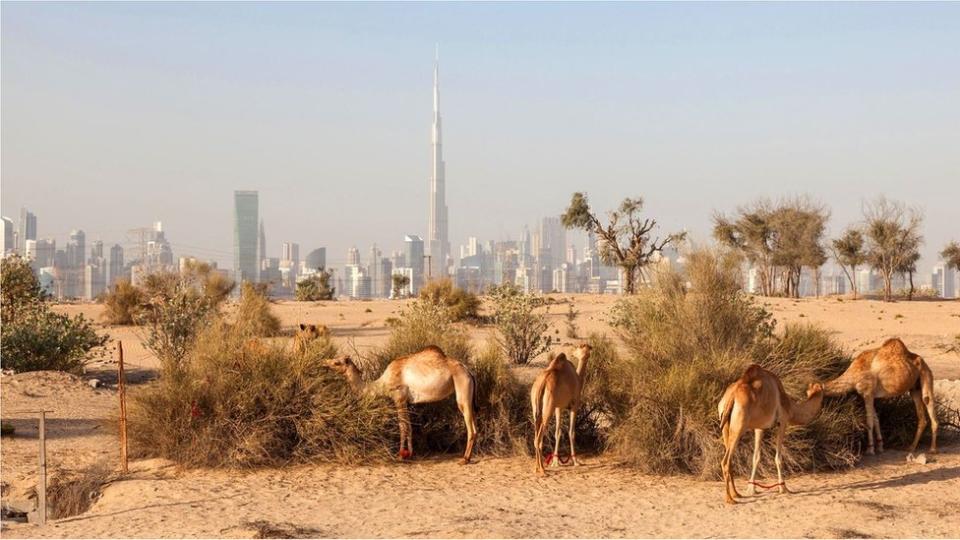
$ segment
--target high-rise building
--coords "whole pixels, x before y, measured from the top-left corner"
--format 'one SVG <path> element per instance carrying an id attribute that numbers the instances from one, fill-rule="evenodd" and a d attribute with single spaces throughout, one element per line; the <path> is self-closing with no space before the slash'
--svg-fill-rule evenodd
<path id="1" fill-rule="evenodd" d="M 322 268 L 326 268 L 326 247 L 321 247 L 316 249 L 315 249 L 308 253 L 304 261 L 307 272 L 318 270 Z"/>
<path id="2" fill-rule="evenodd" d="M 379 297 L 383 296 L 381 288 L 381 282 L 379 278 L 380 264 L 382 253 L 374 243 L 371 248 L 370 255 L 370 262 L 368 268 L 368 273 L 371 280 L 371 295 L 374 297 Z"/>
<path id="3" fill-rule="evenodd" d="M 0 246 L 0 256 L 16 249 L 14 242 L 14 226 L 12 220 L 5 216 L 0 219 L 0 227 L 2 227 L 2 234 L 0 234 L 0 241 L 2 241 L 2 246 Z"/>
<path id="4" fill-rule="evenodd" d="M 281 273 L 285 275 L 284 279 L 287 285 L 291 287 L 295 287 L 299 266 L 299 244 L 292 242 L 282 242 L 280 266 Z"/>
<path id="5" fill-rule="evenodd" d="M 122 245 L 116 244 L 110 248 L 109 269 L 109 283 L 111 287 L 120 279 L 126 277 L 124 267 L 124 251 Z"/>
<path id="6" fill-rule="evenodd" d="M 234 192 L 234 274 L 237 282 L 250 281 L 256 283 L 259 279 L 259 260 L 258 239 L 259 214 L 258 191 L 239 190 Z"/>
<path id="7" fill-rule="evenodd" d="M 439 62 L 438 54 L 435 63 L 433 93 L 432 157 L 430 185 L 430 200 L 426 252 L 430 255 L 432 269 L 437 269 L 436 275 L 447 275 L 447 258 L 450 251 L 448 235 L 448 213 L 445 198 L 445 165 L 442 155 L 442 139 L 441 118 L 439 108 Z M 409 261 L 412 266 L 414 261 Z"/>
<path id="8" fill-rule="evenodd" d="M 31 240 L 35 246 L 33 257 L 36 268 L 52 267 L 55 266 L 57 253 L 55 239 L 49 239 Z"/>
<path id="9" fill-rule="evenodd" d="M 566 230 L 563 226 L 559 217 L 546 217 L 541 220 L 541 232 L 540 236 L 541 246 L 541 252 L 546 254 L 549 251 L 549 260 L 541 262 L 549 264 L 552 269 L 559 268 L 566 260 Z"/>
<path id="10" fill-rule="evenodd" d="M 261 268 L 263 264 L 261 260 L 267 259 L 266 239 L 264 223 L 262 218 L 259 223 L 258 259 L 260 260 Z"/>
<path id="11" fill-rule="evenodd" d="M 957 297 L 957 292 L 955 289 L 955 272 L 952 267 L 941 262 L 937 264 L 933 267 L 931 283 L 933 289 L 937 291 L 938 296 L 942 298 L 953 298 Z"/>
<path id="12" fill-rule="evenodd" d="M 37 223 L 36 216 L 31 212 L 24 208 L 21 208 L 21 213 L 17 240 L 18 244 L 17 248 L 20 253 L 25 253 L 25 244 L 26 240 L 37 240 Z"/>
<path id="13" fill-rule="evenodd" d="M 358 248 L 355 245 L 349 248 L 347 256 L 347 265 L 360 265 L 360 257 Z"/>
<path id="14" fill-rule="evenodd" d="M 380 284 L 376 287 L 380 292 L 379 296 L 386 297 L 390 297 L 392 290 L 392 276 L 394 267 L 390 258 L 386 257 L 382 257 L 380 260 L 380 267 L 378 277 Z"/>
<path id="15" fill-rule="evenodd" d="M 83 269 L 86 261 L 86 252 L 85 235 L 84 231 L 75 229 L 70 232 L 69 239 L 67 246 L 67 264 L 69 268 Z M 79 294 L 73 294 L 70 296 L 79 296 Z"/>
<path id="16" fill-rule="evenodd" d="M 103 250 L 103 243 L 101 240 L 97 240 L 91 243 L 90 260 L 103 258 L 104 251 Z"/>
<path id="17" fill-rule="evenodd" d="M 406 247 L 405 258 L 411 271 L 409 276 L 411 280 L 410 287 L 410 292 L 415 295 L 418 294 L 424 283 L 424 241 L 420 236 L 414 235 L 408 235 L 404 238 Z"/>

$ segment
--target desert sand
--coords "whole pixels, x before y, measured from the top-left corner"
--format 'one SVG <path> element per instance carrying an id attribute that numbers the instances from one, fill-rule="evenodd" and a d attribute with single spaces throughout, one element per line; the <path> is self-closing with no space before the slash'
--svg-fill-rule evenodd
<path id="1" fill-rule="evenodd" d="M 534 477 L 532 458 L 480 458 L 473 466 L 457 466 L 455 456 L 419 458 L 410 463 L 363 466 L 308 465 L 251 471 L 185 470 L 159 459 L 132 461 L 131 474 L 108 485 L 88 513 L 53 521 L 46 526 L 4 521 L 3 537 L 253 537 L 257 535 L 375 537 L 956 537 L 960 528 L 960 445 L 947 444 L 925 464 L 907 463 L 903 451 L 890 450 L 845 472 L 789 476 L 790 495 L 766 493 L 731 508 L 723 503 L 721 482 L 640 474 L 604 456 L 586 456 L 582 468 L 565 467 L 543 479 Z M 37 422 L 18 410 L 43 408 L 52 410 L 48 422 L 48 459 L 51 476 L 102 462 L 116 467 L 118 455 L 116 432 L 102 422 L 116 415 L 115 362 L 111 359 L 91 365 L 85 377 L 43 372 L 0 377 L 3 417 L 16 427 L 16 437 L 3 439 L 0 454 L 4 501 L 24 498 L 36 479 Z M 937 399 L 960 403 L 960 356 L 943 348 L 960 330 L 960 301 L 880 303 L 872 300 L 826 299 L 757 299 L 775 314 L 779 325 L 789 321 L 812 322 L 830 328 L 850 352 L 874 345 L 897 335 L 927 360 L 936 378 Z M 277 303 L 274 309 L 288 328 L 301 321 L 327 324 L 340 347 L 362 353 L 388 338 L 386 320 L 404 307 L 401 301 Z M 104 330 L 123 342 L 133 387 L 155 374 L 156 360 L 141 345 L 137 328 L 111 327 Z M 575 295 L 581 335 L 611 332 L 604 319 L 614 297 Z M 100 305 L 63 305 L 56 309 L 99 319 Z M 563 336 L 565 303 L 550 307 L 551 329 Z M 471 337 L 479 345 L 487 339 L 490 328 L 475 328 Z M 108 385 L 94 389 L 87 382 L 96 377 Z M 545 362 L 542 358 L 524 370 L 527 375 Z M 738 471 L 742 491 L 744 471 Z"/>

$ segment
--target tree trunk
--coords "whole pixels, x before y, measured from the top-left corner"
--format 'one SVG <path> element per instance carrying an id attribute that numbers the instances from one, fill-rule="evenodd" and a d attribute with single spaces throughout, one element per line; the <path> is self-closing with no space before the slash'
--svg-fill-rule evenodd
<path id="1" fill-rule="evenodd" d="M 636 273 L 633 267 L 622 266 L 621 268 L 623 272 L 625 281 L 623 289 L 624 294 L 631 295 L 635 294 L 635 285 Z"/>
<path id="2" fill-rule="evenodd" d="M 909 285 L 910 285 L 908 293 L 908 301 L 912 301 L 913 295 L 915 291 L 915 288 L 913 280 L 913 271 L 909 272 L 908 273 Z"/>
<path id="3" fill-rule="evenodd" d="M 856 266 L 852 264 L 851 268 L 851 272 L 852 278 L 850 278 L 851 282 L 851 286 L 853 294 L 853 299 L 856 300 L 858 293 L 858 288 L 856 280 Z"/>
<path id="4" fill-rule="evenodd" d="M 884 285 L 884 300 L 889 303 L 892 299 L 892 276 L 886 273 L 883 275 Z"/>

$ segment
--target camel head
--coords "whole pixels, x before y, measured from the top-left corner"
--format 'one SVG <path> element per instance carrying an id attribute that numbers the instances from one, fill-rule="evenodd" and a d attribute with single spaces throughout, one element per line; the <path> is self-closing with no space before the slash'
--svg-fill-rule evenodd
<path id="1" fill-rule="evenodd" d="M 329 329 L 324 325 L 317 325 L 300 323 L 296 331 L 295 335 L 305 342 L 311 341 L 320 337 L 329 335 Z"/>
<path id="2" fill-rule="evenodd" d="M 578 358 L 588 358 L 592 351 L 592 346 L 588 344 L 584 343 L 579 345 L 576 349 L 575 353 Z"/>
<path id="3" fill-rule="evenodd" d="M 347 375 L 346 374 L 351 371 L 358 370 L 356 365 L 349 356 L 342 356 L 324 360 L 323 365 L 341 374 Z"/>
<path id="4" fill-rule="evenodd" d="M 809 383 L 806 393 L 808 399 L 818 394 L 822 394 L 823 390 L 823 383 Z"/>

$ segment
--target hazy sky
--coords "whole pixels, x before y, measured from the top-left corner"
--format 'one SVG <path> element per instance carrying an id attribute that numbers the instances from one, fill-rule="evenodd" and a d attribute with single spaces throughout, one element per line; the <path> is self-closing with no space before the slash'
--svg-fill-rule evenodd
<path id="1" fill-rule="evenodd" d="M 84 228 L 88 241 L 125 242 L 125 230 L 162 219 L 177 255 L 196 254 L 231 266 L 233 189 L 259 189 L 270 255 L 278 257 L 282 240 L 299 241 L 302 253 L 325 244 L 331 264 L 341 265 L 351 244 L 365 256 L 374 241 L 387 253 L 402 246 L 403 233 L 426 234 L 433 45 L 440 43 L 442 107 L 452 249 L 472 235 L 487 240 L 517 238 L 523 224 L 561 212 L 572 191 L 587 190 L 597 208 L 611 208 L 622 196 L 645 196 L 648 210 L 667 229 L 685 228 L 706 239 L 714 210 L 728 211 L 759 196 L 808 194 L 832 207 L 832 233 L 859 217 L 862 199 L 882 194 L 921 207 L 926 215 L 923 272 L 947 240 L 960 237 L 960 4 L 498 4 L 121 4 L 4 3 L 2 13 L 2 213 L 16 220 L 22 205 L 37 213 L 39 234 L 63 242 L 70 228 Z"/>

